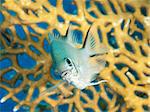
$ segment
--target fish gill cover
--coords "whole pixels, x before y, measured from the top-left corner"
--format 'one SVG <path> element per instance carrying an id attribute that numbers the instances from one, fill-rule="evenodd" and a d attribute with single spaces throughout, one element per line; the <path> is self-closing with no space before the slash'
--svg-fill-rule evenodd
<path id="1" fill-rule="evenodd" d="M 128 111 L 130 112 L 135 111 L 139 112 L 144 111 L 150 111 L 150 31 L 150 0 L 71 0 L 1 0 L 0 13 L 0 102 L 0 111 L 3 112 L 15 111 L 22 112 L 58 112 L 88 112 L 111 111 L 119 111 L 117 112 Z M 104 70 L 98 75 L 103 79 L 107 80 L 107 83 L 88 87 L 82 91 L 64 83 L 60 85 L 56 89 L 41 96 L 42 92 L 55 85 L 58 84 L 59 80 L 53 77 L 53 70 L 51 70 L 52 62 L 51 55 L 50 43 L 46 35 L 50 32 L 64 36 L 70 24 L 72 24 L 72 28 L 80 32 L 79 37 L 82 38 L 80 44 L 84 42 L 86 34 L 91 24 L 96 28 L 96 35 L 99 37 L 100 41 L 108 47 L 109 51 L 105 58 L 107 62 Z M 81 46 L 77 46 L 79 49 Z"/>

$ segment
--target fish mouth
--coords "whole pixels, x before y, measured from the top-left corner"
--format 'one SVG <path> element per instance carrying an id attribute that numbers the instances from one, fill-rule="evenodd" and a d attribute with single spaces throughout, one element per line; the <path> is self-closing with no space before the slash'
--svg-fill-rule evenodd
<path id="1" fill-rule="evenodd" d="M 71 71 L 70 70 L 66 70 L 62 72 L 61 75 L 62 79 L 68 81 L 66 82 L 71 83 L 72 82 L 71 79 L 72 81 L 71 75 Z"/>
<path id="2" fill-rule="evenodd" d="M 74 79 L 78 76 L 77 73 L 76 69 L 74 68 L 70 69 L 67 69 L 61 72 L 61 75 L 62 79 L 67 81 L 68 83 L 72 83 Z"/>
<path id="3" fill-rule="evenodd" d="M 61 77 L 65 77 L 69 72 L 70 74 L 70 70 L 66 70 L 62 72 L 61 73 Z"/>

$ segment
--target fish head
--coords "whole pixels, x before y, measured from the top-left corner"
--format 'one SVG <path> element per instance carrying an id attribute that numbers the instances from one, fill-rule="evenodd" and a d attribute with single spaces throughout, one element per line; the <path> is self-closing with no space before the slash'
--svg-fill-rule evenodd
<path id="1" fill-rule="evenodd" d="M 55 70 L 56 72 L 61 74 L 65 71 L 68 71 L 72 69 L 73 65 L 73 63 L 74 63 L 72 58 L 75 57 L 73 56 L 77 54 L 73 52 L 76 52 L 75 48 L 74 48 L 70 45 L 64 41 L 60 40 L 54 40 L 51 44 L 51 50 L 52 50 L 51 54 L 53 61 L 53 65 L 55 66 Z"/>

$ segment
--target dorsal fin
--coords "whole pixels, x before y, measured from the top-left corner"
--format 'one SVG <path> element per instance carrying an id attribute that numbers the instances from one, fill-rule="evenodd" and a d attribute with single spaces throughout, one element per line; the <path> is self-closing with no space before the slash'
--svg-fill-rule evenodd
<path id="1" fill-rule="evenodd" d="M 48 35 L 48 41 L 51 43 L 54 39 L 54 35 L 49 32 Z"/>
<path id="2" fill-rule="evenodd" d="M 98 37 L 98 35 L 96 35 L 96 30 L 97 32 L 96 28 L 92 28 L 91 25 L 87 32 L 87 34 L 85 38 L 84 45 L 83 43 L 83 48 L 86 49 L 90 56 L 97 55 L 101 55 L 106 53 L 107 51 L 108 53 L 108 49 L 107 49 L 105 45 L 104 47 L 104 45 L 100 43 L 100 41 Z"/>
<path id="3" fill-rule="evenodd" d="M 69 25 L 66 32 L 65 37 L 67 37 L 68 36 L 71 25 L 70 23 Z"/>
<path id="4" fill-rule="evenodd" d="M 54 40 L 64 39 L 58 34 L 52 33 L 49 32 L 48 35 L 48 39 L 50 42 L 50 43 Z"/>
<path id="5" fill-rule="evenodd" d="M 78 36 L 75 32 L 75 30 L 72 30 L 72 25 L 70 24 L 67 30 L 66 35 L 67 39 L 66 37 L 66 42 L 73 46 L 74 47 L 80 44 L 78 42 L 78 37 L 76 36 Z"/>
<path id="6" fill-rule="evenodd" d="M 87 47 L 86 46 L 87 41 L 88 37 L 91 27 L 92 26 L 90 26 L 86 34 L 84 43 L 83 44 L 83 48 Z"/>

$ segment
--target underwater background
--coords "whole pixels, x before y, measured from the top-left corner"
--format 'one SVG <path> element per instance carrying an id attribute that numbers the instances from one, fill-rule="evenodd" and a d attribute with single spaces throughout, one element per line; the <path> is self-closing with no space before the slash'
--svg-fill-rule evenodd
<path id="1" fill-rule="evenodd" d="M 0 102 L 0 112 L 12 112 L 13 110 L 19 112 L 101 112 L 99 111 L 106 112 L 149 112 L 150 110 L 150 33 L 150 0 L 56 0 L 1 0 L 0 5 Z M 65 35 L 67 29 L 70 23 L 78 36 L 81 46 L 77 46 L 77 49 L 81 47 L 84 41 L 87 31 L 92 24 L 97 29 L 96 34 L 99 38 L 101 42 L 109 48 L 109 52 L 106 56 L 107 63 L 105 69 L 98 75 L 109 82 L 98 85 L 88 87 L 82 91 L 64 83 L 62 84 L 56 89 L 51 92 L 48 92 L 41 96 L 40 95 L 43 91 L 59 82 L 60 78 L 54 75 L 54 71 L 50 69 L 52 64 L 50 44 L 47 37 L 48 32 L 61 35 Z"/>

